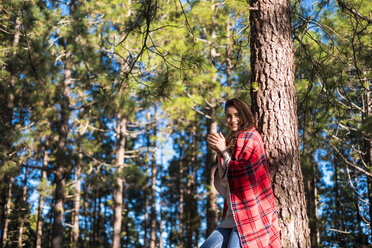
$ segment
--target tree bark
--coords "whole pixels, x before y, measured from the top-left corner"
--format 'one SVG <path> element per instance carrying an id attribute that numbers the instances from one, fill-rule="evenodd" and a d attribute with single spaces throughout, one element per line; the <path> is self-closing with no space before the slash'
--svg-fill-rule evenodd
<path id="1" fill-rule="evenodd" d="M 87 192 L 89 192 L 89 185 L 86 185 L 85 190 L 83 185 L 83 192 L 86 194 L 83 194 L 83 199 L 84 213 L 85 219 L 84 217 L 84 221 L 83 238 L 84 236 L 83 243 L 83 248 L 86 248 L 89 241 L 88 236 L 88 203 L 88 199 Z"/>
<path id="2" fill-rule="evenodd" d="M 38 211 L 37 225 L 36 238 L 36 248 L 41 248 L 42 240 L 42 236 L 43 232 L 42 228 L 43 222 L 43 216 L 42 216 L 44 201 L 44 188 L 45 187 L 41 188 L 39 194 L 40 194 L 39 198 Z M 49 161 L 47 148 L 45 148 L 44 153 L 43 163 L 43 167 L 46 168 L 48 164 L 48 160 Z M 42 170 L 41 180 L 40 180 L 43 185 L 44 186 L 45 186 L 44 183 L 46 182 L 47 174 L 46 170 Z"/>
<path id="3" fill-rule="evenodd" d="M 10 87 L 8 100 L 5 109 L 5 118 L 4 123 L 9 129 L 12 125 L 14 106 L 14 88 L 17 80 L 16 71 L 14 67 L 9 68 L 11 73 L 11 77 L 9 87 Z M 0 191 L 0 199 L 1 203 L 5 202 L 5 198 L 7 202 L 4 210 L 4 205 L 0 203 L 0 227 L 3 230 L 0 230 L 2 239 L 2 244 L 6 243 L 6 238 L 8 230 L 9 221 L 7 213 L 8 212 L 7 206 L 9 201 L 6 197 L 5 193 L 7 189 L 3 190 L 1 186 Z M 13 41 L 12 46 L 12 55 L 14 58 L 17 54 L 17 50 L 20 38 L 21 19 L 20 16 L 17 16 L 15 22 L 15 26 L 14 28 L 15 32 Z M 10 148 L 12 147 L 11 142 L 11 138 L 10 136 L 11 132 L 5 132 L 3 137 L 5 145 L 3 146 L 7 149 L 6 153 L 10 152 Z M 4 173 L 0 173 L 0 181 L 5 182 L 9 179 L 9 188 L 11 186 L 13 179 Z M 11 189 L 8 189 L 8 192 L 11 192 Z"/>
<path id="4" fill-rule="evenodd" d="M 179 148 L 179 196 L 180 196 L 179 207 L 179 247 L 182 248 L 184 247 L 184 241 L 183 237 L 184 229 L 184 193 L 183 176 L 184 172 L 183 163 L 183 149 L 182 138 L 182 134 L 180 131 Z"/>
<path id="5" fill-rule="evenodd" d="M 116 146 L 116 174 L 114 194 L 114 214 L 113 231 L 114 229 L 113 238 L 113 248 L 120 248 L 121 235 L 122 223 L 123 199 L 124 181 L 121 174 L 124 167 L 125 167 L 124 162 L 125 145 L 126 127 L 127 120 L 121 114 L 117 114 L 117 125 L 116 129 L 117 131 L 116 139 L 117 137 Z"/>
<path id="6" fill-rule="evenodd" d="M 5 214 L 4 227 L 2 237 L 2 248 L 5 248 L 7 245 L 8 231 L 10 220 L 9 215 L 10 217 L 11 211 L 11 206 L 12 188 L 14 180 L 14 179 L 12 176 L 9 180 L 8 193 L 7 198 L 7 202 L 5 206 Z"/>
<path id="7" fill-rule="evenodd" d="M 21 213 L 19 217 L 19 223 L 18 242 L 18 248 L 22 248 L 23 246 L 23 236 L 25 220 L 27 213 L 27 205 L 26 201 L 27 197 L 27 183 L 28 171 L 28 167 L 25 168 L 25 173 L 24 177 L 22 193 L 21 206 Z"/>
<path id="8" fill-rule="evenodd" d="M 364 103 L 365 109 L 365 116 L 364 120 L 369 120 L 367 119 L 371 117 L 372 111 L 372 103 L 371 92 L 370 87 L 371 89 L 371 83 L 367 81 L 365 89 L 365 105 Z M 370 167 L 368 168 L 372 168 L 372 137 L 366 137 L 365 140 L 365 149 L 366 154 L 365 159 L 365 163 Z M 367 176 L 368 191 L 369 207 L 369 216 L 370 226 L 372 223 L 372 178 Z"/>
<path id="9" fill-rule="evenodd" d="M 206 238 L 216 229 L 217 225 L 218 218 L 217 213 L 218 212 L 217 205 L 217 192 L 214 187 L 214 183 L 213 181 L 216 168 L 215 160 L 216 154 L 213 150 L 208 148 L 206 156 L 206 174 L 207 202 L 206 207 L 207 205 L 207 223 Z M 214 117 L 214 109 L 212 109 L 211 114 L 212 119 L 208 119 L 207 125 L 207 134 L 213 133 L 217 133 L 217 123 Z"/>
<path id="10" fill-rule="evenodd" d="M 80 165 L 82 158 L 82 153 L 79 153 L 79 161 L 77 166 L 75 170 L 75 189 L 74 210 L 73 230 L 73 237 L 72 244 L 73 248 L 77 248 L 78 247 L 79 229 L 79 214 L 80 210 L 81 190 L 81 177 L 80 179 L 81 173 L 81 169 Z"/>
<path id="11" fill-rule="evenodd" d="M 290 6 L 288 0 L 267 0 L 263 1 L 251 0 L 250 22 L 251 30 L 251 66 L 252 70 L 251 83 L 251 89 L 252 111 L 255 115 L 258 122 L 257 128 L 261 132 L 266 151 L 269 166 L 273 182 L 273 188 L 278 204 L 279 223 L 281 227 L 282 243 L 283 247 L 310 247 L 310 232 L 308 226 L 303 180 L 300 164 L 298 131 L 296 99 L 296 91 L 294 85 L 294 49 L 291 38 Z"/>
<path id="12" fill-rule="evenodd" d="M 216 229 L 218 220 L 217 192 L 215 188 L 213 183 L 214 173 L 217 168 L 215 162 L 216 153 L 208 148 L 206 156 L 206 177 L 207 199 L 207 223 L 206 238 Z M 209 134 L 217 131 L 217 123 L 215 119 L 215 109 L 211 107 L 210 113 L 211 119 L 208 119 L 207 124 L 207 133 Z M 211 17 L 212 22 L 211 31 L 211 38 L 213 42 L 217 37 L 215 27 L 215 18 L 214 14 L 215 10 L 215 5 L 212 1 L 212 9 L 213 13 Z M 211 62 L 213 63 L 216 58 L 217 54 L 215 47 L 211 47 Z M 215 106 L 216 104 L 216 99 L 214 97 L 209 101 Z M 217 81 L 217 74 L 215 74 L 212 79 L 213 82 Z"/>
<path id="13" fill-rule="evenodd" d="M 317 171 L 317 166 L 314 160 L 314 152 L 306 151 L 309 156 L 309 162 L 311 166 L 312 171 L 311 175 L 308 176 L 306 180 L 305 190 L 307 193 L 307 213 L 309 218 L 309 222 L 311 245 L 312 248 L 318 248 L 319 242 L 319 236 L 318 227 L 317 220 L 318 222 L 317 209 L 318 204 L 317 201 L 317 179 L 316 175 Z"/>
<path id="14" fill-rule="evenodd" d="M 55 192 L 54 201 L 55 199 L 54 208 L 54 216 L 52 240 L 52 248 L 59 248 L 63 246 L 63 221 L 64 211 L 65 195 L 64 197 L 66 182 L 66 173 L 68 169 L 67 158 L 67 140 L 69 129 L 68 121 L 71 115 L 70 106 L 70 86 L 72 83 L 72 52 L 67 50 L 69 45 L 75 41 L 71 38 L 66 38 L 66 44 L 65 48 L 66 52 L 64 64 L 64 79 L 62 87 L 62 95 L 60 124 L 58 133 L 59 135 L 56 157 L 56 167 L 54 175 Z M 76 1 L 72 0 L 70 4 L 70 15 L 72 18 L 76 9 Z"/>
<path id="15" fill-rule="evenodd" d="M 147 113 L 147 121 L 146 130 L 147 140 L 147 144 L 146 159 L 147 157 L 146 166 L 146 173 L 145 171 L 146 176 L 146 180 L 148 180 L 149 176 L 149 172 L 150 154 L 150 125 L 151 117 L 150 108 Z M 145 197 L 145 210 L 144 229 L 144 247 L 148 247 L 148 238 L 147 236 L 149 215 L 148 212 L 149 201 L 149 197 L 147 194 L 148 191 L 147 186 L 148 185 L 146 181 L 146 188 L 144 189 Z"/>
<path id="16" fill-rule="evenodd" d="M 226 73 L 227 79 L 226 77 L 227 86 L 231 88 L 231 84 L 232 80 L 231 81 L 232 69 L 231 57 L 232 49 L 231 41 L 230 22 L 230 18 L 231 17 L 227 16 L 226 33 Z"/>
<path id="17" fill-rule="evenodd" d="M 68 52 L 66 56 L 64 76 L 65 77 L 63 87 L 63 99 L 61 105 L 61 116 L 59 132 L 58 147 L 56 157 L 56 166 L 54 178 L 54 184 L 56 185 L 55 192 L 54 218 L 53 227 L 52 248 L 58 248 L 62 247 L 63 243 L 63 224 L 64 206 L 65 198 L 64 196 L 66 180 L 66 170 L 68 166 L 66 163 L 67 139 L 69 129 L 68 122 L 70 115 L 70 85 L 72 82 L 72 77 L 71 75 L 72 71 L 71 56 L 71 52 Z"/>
<path id="18" fill-rule="evenodd" d="M 157 173 L 156 164 L 156 155 L 157 137 L 156 139 L 157 133 L 157 106 L 155 103 L 154 108 L 154 119 L 153 117 L 154 123 L 154 130 L 153 135 L 154 139 L 152 157 L 152 171 L 151 175 L 152 177 L 151 183 L 152 181 L 151 190 L 151 214 L 150 219 L 151 223 L 150 236 L 150 248 L 155 248 L 156 236 L 156 216 L 157 216 L 155 203 L 156 197 L 156 177 Z"/>

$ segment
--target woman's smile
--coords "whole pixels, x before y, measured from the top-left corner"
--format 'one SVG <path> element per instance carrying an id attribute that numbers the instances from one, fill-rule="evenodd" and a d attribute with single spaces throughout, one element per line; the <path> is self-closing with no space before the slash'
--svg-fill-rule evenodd
<path id="1" fill-rule="evenodd" d="M 236 108 L 234 107 L 228 107 L 226 111 L 226 120 L 229 127 L 232 131 L 238 131 L 240 123 L 240 117 L 238 112 Z"/>

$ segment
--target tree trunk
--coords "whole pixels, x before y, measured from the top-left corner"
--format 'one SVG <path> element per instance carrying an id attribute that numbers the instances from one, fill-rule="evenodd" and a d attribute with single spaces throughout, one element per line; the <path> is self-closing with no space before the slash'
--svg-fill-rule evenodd
<path id="1" fill-rule="evenodd" d="M 152 174 L 151 172 L 152 177 L 151 194 L 151 215 L 150 219 L 151 219 L 150 240 L 150 248 L 155 248 L 156 236 L 156 215 L 157 217 L 156 210 L 155 202 L 156 198 L 156 176 L 157 172 L 156 165 L 156 160 L 157 132 L 157 106 L 155 103 L 154 108 L 154 119 L 153 117 L 154 123 L 154 129 L 153 136 L 154 140 L 153 142 L 152 163 Z"/>
<path id="2" fill-rule="evenodd" d="M 372 108 L 371 87 L 371 83 L 367 81 L 365 89 L 365 102 L 364 107 L 365 105 L 365 116 L 364 121 L 368 120 L 371 116 L 372 112 Z M 366 155 L 365 158 L 365 163 L 369 166 L 367 167 L 372 168 L 372 139 L 370 136 L 369 138 L 365 138 L 365 151 Z M 369 214 L 370 226 L 372 223 L 372 178 L 367 176 L 368 191 L 369 207 Z"/>
<path id="3" fill-rule="evenodd" d="M 73 230 L 73 238 L 72 243 L 73 248 L 77 248 L 78 247 L 79 229 L 79 214 L 80 210 L 81 190 L 81 177 L 80 179 L 81 174 L 81 170 L 80 165 L 82 158 L 82 153 L 79 153 L 79 161 L 77 166 L 75 169 L 75 178 L 76 182 L 75 183 L 75 187 L 76 193 L 75 191 L 74 207 L 74 211 Z"/>
<path id="4" fill-rule="evenodd" d="M 43 232 L 42 228 L 43 224 L 43 219 L 42 212 L 43 214 L 44 196 L 44 192 L 46 184 L 47 177 L 47 173 L 46 169 L 48 166 L 49 158 L 48 151 L 49 145 L 48 138 L 46 138 L 46 143 L 44 148 L 43 163 L 43 168 L 40 181 L 42 186 L 39 190 L 39 197 L 37 225 L 36 236 L 36 248 L 41 248 L 42 240 L 42 236 Z"/>
<path id="5" fill-rule="evenodd" d="M 149 219 L 149 214 L 148 210 L 149 206 L 149 196 L 147 195 L 148 187 L 148 183 L 147 181 L 149 177 L 149 173 L 150 155 L 150 145 L 151 147 L 150 140 L 151 140 L 150 133 L 150 125 L 151 117 L 150 108 L 147 112 L 147 116 L 146 133 L 147 138 L 146 145 L 147 150 L 146 151 L 146 173 L 145 171 L 146 177 L 146 188 L 143 189 L 145 196 L 145 210 L 144 229 L 144 247 L 148 247 L 148 240 L 147 235 Z"/>
<path id="6" fill-rule="evenodd" d="M 217 192 L 215 188 L 213 183 L 214 173 L 217 168 L 215 162 L 216 153 L 208 148 L 206 156 L 206 177 L 207 199 L 207 223 L 206 238 L 216 229 L 218 220 Z M 208 134 L 217 132 L 217 123 L 215 119 L 215 110 L 213 107 L 210 112 L 211 119 L 208 119 L 207 124 L 207 132 Z M 212 1 L 212 11 L 213 13 L 211 17 L 212 22 L 211 31 L 211 38 L 213 42 L 217 37 L 215 27 L 215 5 Z M 217 54 L 216 50 L 213 46 L 211 49 L 211 62 L 215 61 Z M 217 74 L 215 73 L 212 79 L 214 83 L 217 79 Z M 215 105 L 217 99 L 213 98 L 209 101 Z"/>
<path id="7" fill-rule="evenodd" d="M 191 157 L 191 162 L 190 164 L 191 170 L 190 174 L 191 178 L 190 183 L 191 181 L 191 195 L 190 193 L 191 201 L 191 212 L 190 210 L 191 216 L 191 224 L 192 236 L 191 234 L 192 239 L 190 241 L 190 247 L 194 247 L 193 246 L 197 247 L 198 243 L 197 230 L 199 229 L 198 222 L 198 214 L 197 209 L 198 211 L 197 198 L 197 191 L 196 186 L 197 188 L 196 182 L 198 181 L 196 163 L 197 163 L 196 158 L 197 154 L 196 131 L 196 124 L 194 123 L 192 127 L 192 139 L 191 152 L 192 150 Z"/>
<path id="8" fill-rule="evenodd" d="M 230 18 L 231 17 L 227 16 L 226 33 L 226 73 L 227 79 L 226 77 L 227 86 L 230 87 L 231 87 L 231 81 L 232 69 L 231 56 L 232 48 L 231 41 L 230 22 Z"/>
<path id="9" fill-rule="evenodd" d="M 179 247 L 182 248 L 184 247 L 184 240 L 183 236 L 184 230 L 184 193 L 183 176 L 184 172 L 183 163 L 183 153 L 182 134 L 180 131 L 179 146 L 179 195 L 180 199 L 179 204 L 179 239 L 178 237 L 179 243 Z"/>
<path id="10" fill-rule="evenodd" d="M 25 173 L 24 177 L 22 194 L 21 205 L 21 213 L 19 217 L 19 224 L 18 243 L 18 248 L 22 248 L 23 246 L 23 236 L 25 220 L 27 213 L 27 205 L 26 201 L 27 197 L 27 183 L 28 171 L 28 167 L 25 168 Z"/>
<path id="11" fill-rule="evenodd" d="M 84 214 L 85 218 L 84 219 L 84 225 L 83 238 L 84 236 L 83 243 L 83 248 L 86 248 L 89 240 L 88 239 L 88 199 L 87 192 L 89 192 L 89 185 L 86 185 L 85 189 L 85 191 L 83 186 L 83 192 L 86 194 L 83 194 L 83 198 Z"/>
<path id="12" fill-rule="evenodd" d="M 5 116 L 4 124 L 10 128 L 12 125 L 14 105 L 14 89 L 17 79 L 16 72 L 15 68 L 10 68 L 11 78 L 9 86 L 10 88 L 9 95 L 5 112 Z M 7 204 L 6 205 L 4 210 L 4 204 L 0 204 L 0 228 L 4 228 L 0 231 L 2 239 L 2 244 L 6 243 L 6 238 L 8 234 L 9 216 L 7 214 L 10 210 L 6 208 L 8 204 L 9 200 L 4 193 L 7 191 L 3 190 L 0 186 L 0 199 L 1 203 L 5 202 L 5 199 L 7 199 Z M 14 28 L 15 32 L 13 41 L 12 46 L 12 55 L 14 58 L 17 54 L 17 50 L 19 42 L 20 36 L 21 19 L 20 16 L 17 16 L 15 22 L 15 26 Z M 3 137 L 5 142 L 5 148 L 10 150 L 11 146 L 11 137 L 9 136 L 12 132 L 5 132 Z M 5 173 L 0 173 L 0 181 L 5 182 L 9 179 L 9 187 L 8 192 L 11 192 L 11 185 L 13 181 L 13 177 L 9 178 Z M 11 151 L 9 150 L 4 152 L 7 153 Z"/>
<path id="13" fill-rule="evenodd" d="M 122 114 L 117 114 L 117 122 L 116 133 L 117 131 L 116 140 L 117 138 L 116 145 L 116 174 L 114 194 L 114 214 L 113 231 L 114 229 L 113 238 L 113 248 L 120 248 L 121 235 L 122 223 L 123 197 L 124 181 L 121 174 L 124 167 L 125 138 L 126 132 L 126 126 L 127 120 L 120 115 Z"/>
<path id="14" fill-rule="evenodd" d="M 60 123 L 59 134 L 58 147 L 56 157 L 56 166 L 54 178 L 54 182 L 56 186 L 55 190 L 55 194 L 54 217 L 53 227 L 52 248 L 59 248 L 63 246 L 63 226 L 64 204 L 65 199 L 64 195 L 66 179 L 66 170 L 68 165 L 66 163 L 67 159 L 66 158 L 67 142 L 67 138 L 69 129 L 68 122 L 70 115 L 70 85 L 72 82 L 72 65 L 70 60 L 72 55 L 70 51 L 66 54 L 65 69 L 64 74 L 63 97 L 61 105 L 61 118 Z"/>
<path id="15" fill-rule="evenodd" d="M 5 248 L 7 245 L 8 231 L 10 219 L 9 217 L 11 213 L 11 207 L 12 189 L 14 179 L 12 176 L 9 181 L 8 191 L 7 202 L 5 206 L 5 210 L 4 227 L 2 237 L 2 248 Z"/>
<path id="16" fill-rule="evenodd" d="M 193 247 L 195 238 L 196 231 L 198 227 L 197 224 L 197 204 L 196 200 L 197 194 L 196 189 L 196 185 L 195 181 L 197 180 L 196 157 L 196 124 L 192 123 L 190 127 L 190 131 L 187 132 L 188 136 L 187 155 L 187 178 L 187 197 L 186 202 L 188 203 L 186 206 L 187 230 L 186 235 L 187 239 L 187 243 L 186 247 L 189 248 Z"/>
<path id="17" fill-rule="evenodd" d="M 310 234 L 306 212 L 306 207 L 303 180 L 300 164 L 298 131 L 296 99 L 296 91 L 294 85 L 294 49 L 291 38 L 290 6 L 288 0 L 276 0 L 266 1 L 250 0 L 250 18 L 251 34 L 251 66 L 252 70 L 251 83 L 251 89 L 252 111 L 255 115 L 258 122 L 257 128 L 261 132 L 266 151 L 269 166 L 273 182 L 273 188 L 278 204 L 279 223 L 281 227 L 282 243 L 283 247 L 310 247 Z"/>
<path id="18" fill-rule="evenodd" d="M 63 226 L 64 206 L 65 198 L 64 196 L 66 180 L 66 171 L 68 170 L 67 157 L 66 159 L 67 151 L 67 140 L 69 129 L 68 121 L 71 115 L 70 106 L 70 86 L 72 83 L 72 57 L 73 55 L 71 51 L 67 51 L 69 45 L 76 41 L 70 37 L 66 39 L 66 44 L 65 48 L 66 52 L 64 64 L 64 79 L 62 93 L 61 112 L 59 131 L 59 135 L 56 158 L 56 167 L 54 176 L 55 190 L 55 197 L 53 231 L 52 244 L 52 248 L 59 248 L 63 246 Z M 76 8 L 76 0 L 72 0 L 70 4 L 70 15 L 73 19 Z"/>
<path id="19" fill-rule="evenodd" d="M 307 193 L 307 212 L 309 219 L 309 225 L 311 238 L 311 247 L 314 248 L 318 248 L 319 241 L 319 236 L 317 224 L 318 217 L 317 214 L 317 179 L 316 175 L 317 171 L 317 166 L 314 160 L 314 152 L 310 152 L 308 149 L 307 153 L 309 156 L 309 163 L 311 164 L 312 170 L 312 174 L 307 177 L 306 181 L 305 190 Z"/>
<path id="20" fill-rule="evenodd" d="M 217 225 L 218 218 L 217 213 L 218 212 L 217 205 L 217 192 L 215 188 L 213 183 L 214 173 L 216 169 L 215 159 L 216 153 L 212 149 L 208 148 L 206 156 L 207 156 L 206 161 L 206 174 L 207 202 L 206 207 L 207 205 L 207 223 L 206 238 L 216 229 Z M 213 133 L 217 133 L 217 123 L 214 117 L 214 111 L 213 109 L 211 115 L 212 119 L 208 119 L 208 127 L 207 134 Z"/>
<path id="21" fill-rule="evenodd" d="M 146 178 L 146 188 L 142 189 L 144 190 L 145 200 L 145 209 L 144 228 L 144 247 L 148 247 L 148 230 L 149 216 L 148 212 L 149 202 L 149 195 L 147 194 L 148 190 L 148 185 L 149 173 L 150 153 L 150 139 L 151 141 L 150 132 L 150 125 L 151 117 L 150 108 L 147 113 L 147 119 L 146 130 L 147 142 L 146 147 L 147 145 L 146 156 L 147 159 L 146 164 L 146 172 L 145 170 Z"/>

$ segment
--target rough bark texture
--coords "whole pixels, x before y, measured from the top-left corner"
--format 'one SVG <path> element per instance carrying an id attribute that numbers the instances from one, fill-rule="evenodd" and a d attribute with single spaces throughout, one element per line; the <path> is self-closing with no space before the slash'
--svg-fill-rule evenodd
<path id="1" fill-rule="evenodd" d="M 207 183 L 206 181 L 207 195 L 207 223 L 206 238 L 216 229 L 217 225 L 217 211 L 218 213 L 217 204 L 217 192 L 213 184 L 214 173 L 216 169 L 215 162 L 215 158 L 216 154 L 212 150 L 208 148 L 207 150 L 206 169 L 206 175 Z M 213 119 L 208 120 L 208 128 L 207 133 L 217 133 L 217 122 Z M 211 115 L 212 117 L 215 115 Z"/>
<path id="2" fill-rule="evenodd" d="M 281 227 L 282 245 L 287 248 L 294 247 L 310 247 L 310 232 L 308 226 L 303 180 L 300 164 L 298 130 L 296 107 L 296 93 L 294 85 L 294 64 L 293 57 L 294 49 L 291 39 L 290 9 L 288 0 L 251 0 L 250 22 L 251 26 L 251 49 L 252 85 L 251 90 L 252 110 L 258 121 L 257 127 L 261 134 L 264 142 L 273 184 L 274 191 L 278 205 L 279 222 Z"/>
<path id="3" fill-rule="evenodd" d="M 113 248 L 118 248 L 120 247 L 122 223 L 123 199 L 124 181 L 120 174 L 124 167 L 125 140 L 126 130 L 126 126 L 127 120 L 120 115 L 122 114 L 118 114 L 117 119 L 117 125 L 116 129 L 117 131 L 116 152 L 116 174 L 114 194 L 114 214 L 113 231 L 114 229 L 113 238 Z"/>

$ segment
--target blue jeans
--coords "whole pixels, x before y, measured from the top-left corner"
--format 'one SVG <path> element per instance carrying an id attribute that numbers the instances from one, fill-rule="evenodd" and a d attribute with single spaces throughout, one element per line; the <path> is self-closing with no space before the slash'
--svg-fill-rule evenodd
<path id="1" fill-rule="evenodd" d="M 237 229 L 236 227 L 232 228 L 221 228 L 219 227 L 215 230 L 214 230 L 204 242 L 201 246 L 200 248 L 237 248 L 241 247 L 240 241 Z"/>

